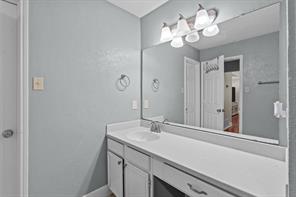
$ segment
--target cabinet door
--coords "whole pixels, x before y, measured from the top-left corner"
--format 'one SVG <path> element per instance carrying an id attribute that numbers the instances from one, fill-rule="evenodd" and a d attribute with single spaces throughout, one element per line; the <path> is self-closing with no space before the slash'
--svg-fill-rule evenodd
<path id="1" fill-rule="evenodd" d="M 150 183 L 149 174 L 132 165 L 129 163 L 127 163 L 125 169 L 125 196 L 128 197 L 149 197 L 149 193 Z"/>
<path id="2" fill-rule="evenodd" d="M 110 189 L 116 196 L 117 197 L 123 197 L 123 159 L 108 151 L 108 185 Z"/>

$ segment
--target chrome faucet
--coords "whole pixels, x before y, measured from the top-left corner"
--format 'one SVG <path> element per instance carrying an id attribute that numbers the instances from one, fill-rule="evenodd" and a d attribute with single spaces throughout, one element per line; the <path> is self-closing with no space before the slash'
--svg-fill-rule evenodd
<path id="1" fill-rule="evenodd" d="M 151 126 L 150 130 L 151 132 L 160 133 L 161 132 L 160 127 L 160 126 L 157 122 L 153 121 L 151 122 Z"/>

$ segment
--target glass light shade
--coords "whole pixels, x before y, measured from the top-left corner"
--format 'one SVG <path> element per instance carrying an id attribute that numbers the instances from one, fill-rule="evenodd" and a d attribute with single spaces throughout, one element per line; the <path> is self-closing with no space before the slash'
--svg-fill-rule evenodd
<path id="1" fill-rule="evenodd" d="M 200 38 L 200 37 L 197 31 L 195 31 L 190 33 L 185 37 L 185 40 L 190 43 L 197 42 Z"/>
<path id="2" fill-rule="evenodd" d="M 173 36 L 172 37 L 172 33 L 169 26 L 167 26 L 164 22 L 164 24 L 161 31 L 161 36 L 160 41 L 162 42 L 166 42 L 172 40 Z"/>
<path id="3" fill-rule="evenodd" d="M 212 25 L 208 27 L 203 30 L 203 35 L 207 37 L 211 37 L 216 35 L 220 32 L 219 27 L 215 24 L 216 25 Z"/>
<path id="4" fill-rule="evenodd" d="M 210 25 L 211 23 L 207 10 L 206 10 L 201 6 L 200 5 L 201 9 L 197 12 L 196 17 L 195 23 L 194 27 L 198 30 L 202 29 Z"/>
<path id="5" fill-rule="evenodd" d="M 191 32 L 189 31 L 191 31 L 189 26 L 185 18 L 180 14 L 180 17 L 178 21 L 177 26 L 176 36 L 183 36 L 189 33 Z"/>
<path id="6" fill-rule="evenodd" d="M 173 40 L 171 42 L 171 46 L 175 48 L 179 48 L 183 47 L 184 43 L 183 42 L 183 38 L 181 37 L 177 37 L 173 38 Z"/>

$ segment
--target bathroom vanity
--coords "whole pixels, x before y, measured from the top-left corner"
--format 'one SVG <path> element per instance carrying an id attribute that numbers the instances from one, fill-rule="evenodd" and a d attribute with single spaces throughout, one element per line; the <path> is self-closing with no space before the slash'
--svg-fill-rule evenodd
<path id="1" fill-rule="evenodd" d="M 124 123 L 112 124 L 107 126 L 108 159 L 108 185 L 111 191 L 118 197 L 126 196 L 127 197 L 153 197 L 154 191 L 153 182 L 156 177 L 189 196 L 196 197 L 204 196 L 215 197 L 254 196 L 271 196 L 284 197 L 286 192 L 287 176 L 287 169 L 286 162 L 280 160 L 246 152 L 174 134 L 169 132 L 153 133 L 148 127 L 144 127 L 140 120 Z"/>
<path id="2" fill-rule="evenodd" d="M 151 24 L 166 20 L 160 31 L 160 42 L 142 49 L 141 74 L 141 120 L 128 123 L 107 125 L 108 151 L 108 184 L 113 193 L 118 197 L 177 197 L 181 196 L 200 197 L 204 196 L 213 197 L 255 196 L 262 197 L 285 197 L 288 186 L 287 125 L 288 96 L 286 91 L 288 86 L 286 55 L 287 51 L 286 37 L 287 32 L 285 6 L 283 2 L 274 2 L 254 10 L 244 10 L 247 7 L 232 2 L 228 5 L 208 4 L 206 9 L 202 4 L 196 11 L 186 10 L 174 1 L 169 1 L 165 5 L 151 13 L 142 22 L 142 28 L 151 29 Z M 181 13 L 177 21 L 167 15 L 167 8 L 175 7 Z M 157 190 L 159 182 L 174 191 L 168 195 Z M 201 15 L 211 22 L 205 28 L 200 28 Z M 243 12 L 231 18 L 224 18 L 230 10 L 231 14 L 243 8 Z M 147 36 L 144 29 L 142 41 Z M 196 4 L 195 0 L 186 2 Z"/>

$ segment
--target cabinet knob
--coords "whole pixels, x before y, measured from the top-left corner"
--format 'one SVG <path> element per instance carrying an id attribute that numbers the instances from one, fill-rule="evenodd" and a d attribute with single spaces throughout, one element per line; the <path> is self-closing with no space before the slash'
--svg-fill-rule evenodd
<path id="1" fill-rule="evenodd" d="M 122 161 L 118 161 L 118 165 L 121 165 Z"/>

